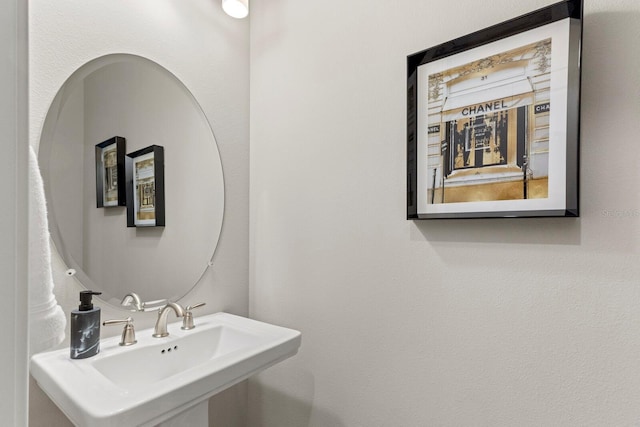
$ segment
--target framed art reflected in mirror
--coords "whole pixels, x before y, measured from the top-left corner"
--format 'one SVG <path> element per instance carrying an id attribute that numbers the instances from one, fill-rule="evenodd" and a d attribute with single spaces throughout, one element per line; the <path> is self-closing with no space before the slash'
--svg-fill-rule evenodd
<path id="1" fill-rule="evenodd" d="M 127 227 L 144 227 L 165 226 L 164 169 L 164 147 L 153 145 L 126 155 L 127 185 Z"/>
<path id="2" fill-rule="evenodd" d="M 105 207 L 126 206 L 125 174 L 125 163 L 126 141 L 123 137 L 115 136 L 95 146 L 96 178 L 96 204 L 97 208 Z"/>

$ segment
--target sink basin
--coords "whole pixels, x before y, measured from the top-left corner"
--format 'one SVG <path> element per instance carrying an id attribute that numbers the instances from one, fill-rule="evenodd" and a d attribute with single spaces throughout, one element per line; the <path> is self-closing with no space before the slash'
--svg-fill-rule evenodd
<path id="1" fill-rule="evenodd" d="M 101 340 L 101 353 L 88 359 L 70 360 L 68 349 L 38 354 L 31 358 L 31 373 L 39 385 L 75 425 L 87 426 L 118 426 L 129 425 L 154 426 L 183 412 L 225 389 L 272 365 L 297 353 L 301 340 L 301 332 L 225 313 L 219 313 L 195 318 L 196 329 L 180 330 L 181 321 L 168 325 L 170 335 L 164 338 L 152 338 L 152 329 L 136 331 L 137 344 L 126 347 L 119 346 L 120 336 Z"/>

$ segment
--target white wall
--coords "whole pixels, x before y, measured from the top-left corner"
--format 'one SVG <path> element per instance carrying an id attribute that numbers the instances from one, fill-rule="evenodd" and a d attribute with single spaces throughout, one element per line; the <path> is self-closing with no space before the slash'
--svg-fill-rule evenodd
<path id="1" fill-rule="evenodd" d="M 225 217 L 213 267 L 206 278 L 182 301 L 185 305 L 205 300 L 208 305 L 200 310 L 201 314 L 223 311 L 246 315 L 248 308 L 248 65 L 248 22 L 233 19 L 223 13 L 218 2 L 203 0 L 180 2 L 169 0 L 99 0 L 88 2 L 31 0 L 29 4 L 30 92 L 30 143 L 37 148 L 47 111 L 60 86 L 76 69 L 94 58 L 113 53 L 127 53 L 146 57 L 167 69 L 185 84 L 200 104 L 212 127 L 218 144 L 225 178 Z M 243 426 L 246 398 L 245 386 L 241 384 L 210 402 L 210 412 L 225 420 L 227 426 Z M 32 382 L 30 409 L 30 426 L 67 426 L 68 422 Z M 66 313 L 78 305 L 78 288 L 73 279 L 63 275 L 64 267 L 59 259 L 54 259 L 54 278 L 58 300 Z M 137 330 L 152 326 L 156 316 L 152 313 L 134 314 Z M 121 316 L 122 312 L 102 306 L 104 319 Z M 119 328 L 103 328 L 102 337 L 120 334 Z M 218 425 L 214 419 L 211 425 Z"/>
<path id="2" fill-rule="evenodd" d="M 405 167 L 406 55 L 547 5 L 556 0 L 500 0 L 368 1 L 281 0 L 251 3 L 251 311 L 252 317 L 302 330 L 303 342 L 299 355 L 264 372 L 250 383 L 250 427 L 404 427 L 477 425 L 586 426 L 637 425 L 640 420 L 640 239 L 639 170 L 636 157 L 640 55 L 636 47 L 640 41 L 640 3 L 633 0 L 586 0 L 583 53 L 581 219 L 515 219 L 421 222 L 405 221 Z"/>
<path id="3" fill-rule="evenodd" d="M 27 11 L 25 2 L 11 0 L 0 3 L 0 98 L 0 196 L 3 200 L 0 204 L 0 290 L 0 298 L 3 303 L 0 319 L 3 329 L 4 350 L 0 354 L 1 379 L 0 384 L 0 419 L 4 425 L 20 426 L 25 424 L 27 419 L 28 339 L 24 339 L 27 333 L 27 235 L 27 106 L 26 102 L 27 88 Z"/>

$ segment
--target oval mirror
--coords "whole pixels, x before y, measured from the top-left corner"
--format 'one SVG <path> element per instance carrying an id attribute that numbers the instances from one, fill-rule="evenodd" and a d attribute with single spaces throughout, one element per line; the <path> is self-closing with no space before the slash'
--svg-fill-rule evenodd
<path id="1" fill-rule="evenodd" d="M 133 55 L 118 54 L 101 57 L 82 66 L 61 87 L 52 104 L 45 120 L 38 155 L 45 186 L 50 228 L 55 247 L 70 270 L 86 288 L 102 292 L 102 299 L 117 306 L 127 293 L 135 292 L 145 301 L 181 298 L 199 281 L 211 264 L 221 228 L 224 208 L 224 186 L 221 162 L 213 132 L 201 108 L 189 90 L 170 72 L 152 61 Z M 96 146 L 115 137 L 123 138 L 125 153 L 133 156 L 122 156 L 127 164 L 127 179 L 117 172 L 116 162 L 110 163 L 115 156 L 107 157 L 97 154 Z M 127 209 L 138 215 L 150 209 L 154 212 L 164 209 L 165 226 L 149 226 L 149 220 L 128 227 Z M 145 182 L 149 168 L 144 169 L 135 153 L 152 146 L 162 147 L 163 159 L 156 156 L 151 171 L 153 186 Z M 124 198 L 117 190 L 123 182 L 130 187 Z M 160 175 L 163 175 L 164 195 L 161 190 Z"/>

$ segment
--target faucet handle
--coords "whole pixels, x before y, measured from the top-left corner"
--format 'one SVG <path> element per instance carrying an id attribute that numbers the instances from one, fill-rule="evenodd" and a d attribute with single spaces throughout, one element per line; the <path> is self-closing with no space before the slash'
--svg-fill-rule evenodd
<path id="1" fill-rule="evenodd" d="M 201 307 L 207 304 L 205 302 L 201 302 L 199 303 L 195 303 L 197 304 L 190 305 L 185 308 L 185 310 L 190 311 L 193 309 Z"/>
<path id="2" fill-rule="evenodd" d="M 183 319 L 183 326 L 180 328 L 184 330 L 189 330 L 195 328 L 194 322 L 193 321 L 193 317 L 192 310 L 203 306 L 207 304 L 205 302 L 201 302 L 193 305 L 190 305 L 185 308 L 185 313 Z"/>
<path id="3" fill-rule="evenodd" d="M 135 344 L 137 341 L 135 338 L 135 332 L 133 324 L 133 318 L 129 317 L 125 319 L 111 320 L 107 320 L 102 323 L 104 327 L 105 326 L 121 324 L 125 324 L 121 337 L 120 346 L 127 346 Z"/>

